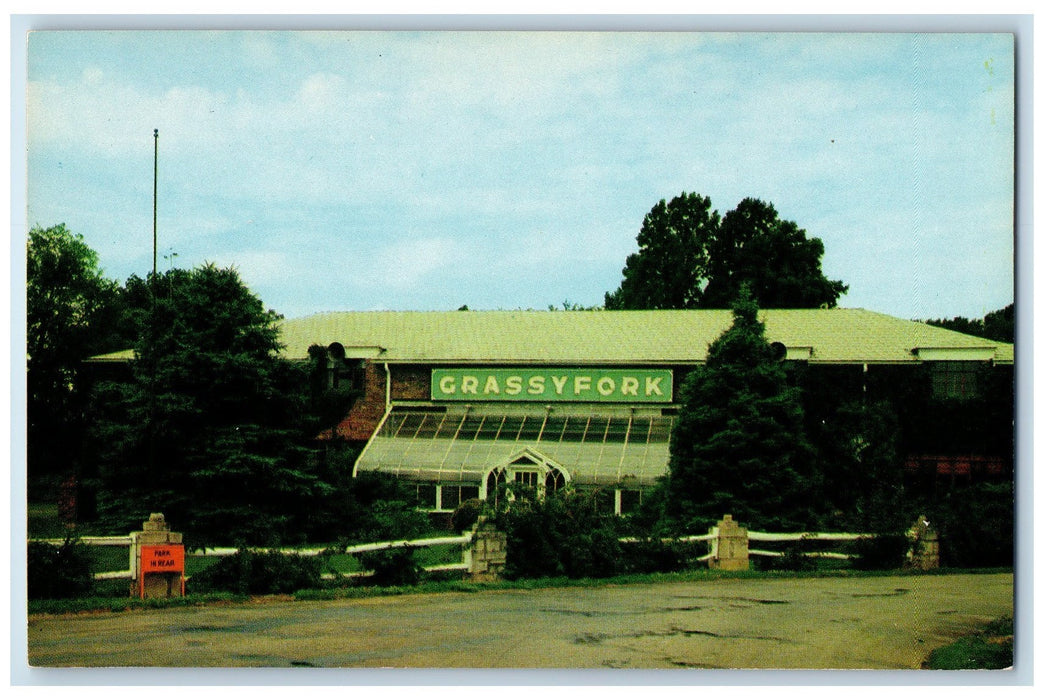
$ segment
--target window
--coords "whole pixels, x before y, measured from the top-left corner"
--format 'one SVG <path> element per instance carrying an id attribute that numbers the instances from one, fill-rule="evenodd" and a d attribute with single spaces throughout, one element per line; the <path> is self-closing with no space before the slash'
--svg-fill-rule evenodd
<path id="1" fill-rule="evenodd" d="M 620 507 L 621 514 L 626 514 L 631 513 L 637 510 L 641 504 L 642 498 L 642 493 L 640 490 L 625 489 L 621 490 Z"/>
<path id="2" fill-rule="evenodd" d="M 472 485 L 441 485 L 441 509 L 450 511 L 455 510 L 462 504 L 467 501 L 479 498 L 479 487 Z"/>
<path id="3" fill-rule="evenodd" d="M 515 441 L 518 436 L 523 423 L 523 418 L 516 416 L 505 416 L 503 422 L 498 440 Z"/>
<path id="4" fill-rule="evenodd" d="M 514 471 L 514 482 L 519 485 L 536 489 L 539 479 L 539 473 L 536 471 L 530 471 Z"/>
<path id="5" fill-rule="evenodd" d="M 452 439 L 457 435 L 458 429 L 462 426 L 462 416 L 456 416 L 446 415 L 439 426 L 435 437 L 442 439 Z"/>
<path id="6" fill-rule="evenodd" d="M 458 435 L 458 439 L 467 440 L 474 440 L 479 433 L 484 421 L 483 416 L 467 416 L 463 421 Z"/>
<path id="7" fill-rule="evenodd" d="M 504 421 L 503 417 L 497 416 L 489 416 L 484 421 L 477 434 L 477 439 L 484 440 L 491 440 L 496 439 L 500 432 L 500 428 Z"/>
<path id="8" fill-rule="evenodd" d="M 565 424 L 561 439 L 566 442 L 582 442 L 588 427 L 589 418 L 585 417 L 568 417 Z"/>
<path id="9" fill-rule="evenodd" d="M 946 361 L 932 362 L 930 368 L 933 397 L 937 399 L 968 399 L 975 398 L 979 395 L 978 378 L 979 363 L 970 362 Z"/>
<path id="10" fill-rule="evenodd" d="M 418 483 L 416 486 L 416 505 L 421 508 L 432 509 L 436 508 L 436 485 L 432 483 Z"/>
<path id="11" fill-rule="evenodd" d="M 486 499 L 496 505 L 499 501 L 501 488 L 506 484 L 507 475 L 505 469 L 497 469 L 489 473 L 486 482 Z"/>
<path id="12" fill-rule="evenodd" d="M 547 442 L 559 442 L 562 438 L 562 434 L 566 424 L 566 419 L 559 417 L 547 417 L 544 425 L 542 434 L 540 440 Z"/>
<path id="13" fill-rule="evenodd" d="M 605 441 L 613 443 L 622 443 L 626 441 L 630 426 L 630 422 L 628 418 L 617 417 L 610 419 L 605 435 Z"/>
<path id="14" fill-rule="evenodd" d="M 546 475 L 544 486 L 546 495 L 547 494 L 553 493 L 565 485 L 565 475 L 557 469 L 551 468 Z"/>
<path id="15" fill-rule="evenodd" d="M 543 417 L 537 416 L 529 416 L 525 418 L 518 435 L 518 440 L 533 441 L 537 440 L 540 436 L 543 423 Z"/>
<path id="16" fill-rule="evenodd" d="M 444 416 L 437 414 L 422 414 L 422 422 L 414 437 L 418 439 L 424 439 L 434 437 L 441 423 L 443 422 Z"/>

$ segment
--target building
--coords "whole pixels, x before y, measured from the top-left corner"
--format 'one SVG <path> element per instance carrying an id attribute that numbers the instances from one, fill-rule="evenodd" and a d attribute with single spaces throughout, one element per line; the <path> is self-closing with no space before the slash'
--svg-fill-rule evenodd
<path id="1" fill-rule="evenodd" d="M 598 487 L 610 495 L 615 512 L 627 512 L 640 502 L 642 492 L 668 471 L 670 438 L 679 405 L 679 389 L 686 374 L 705 360 L 708 347 L 732 323 L 731 310 L 645 311 L 350 312 L 321 314 L 282 322 L 282 339 L 288 359 L 307 360 L 317 347 L 326 352 L 329 386 L 354 385 L 360 396 L 335 431 L 337 438 L 364 443 L 354 471 L 390 474 L 414 484 L 420 505 L 435 512 L 451 512 L 465 500 L 494 498 L 503 484 L 521 484 L 549 492 L 570 483 L 580 488 Z M 980 429 L 963 430 L 960 441 L 944 437 L 907 441 L 907 467 L 912 473 L 1011 472 L 1011 386 L 1014 346 L 859 309 L 761 310 L 767 336 L 782 361 L 820 377 L 830 393 L 856 395 L 917 385 L 907 404 L 956 405 L 964 420 L 983 424 Z M 998 376 L 1009 386 L 1002 394 L 999 424 L 979 421 L 983 376 Z M 940 430 L 924 429 L 923 434 L 954 434 L 952 424 Z M 954 417 L 933 407 L 912 413 Z"/>

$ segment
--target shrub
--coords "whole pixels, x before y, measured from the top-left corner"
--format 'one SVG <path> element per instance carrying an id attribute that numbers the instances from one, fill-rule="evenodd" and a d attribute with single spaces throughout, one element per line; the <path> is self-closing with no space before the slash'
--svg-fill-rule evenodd
<path id="1" fill-rule="evenodd" d="M 321 562 L 315 558 L 284 554 L 277 551 L 243 549 L 192 576 L 189 583 L 194 593 L 225 591 L 234 593 L 255 595 L 292 593 L 297 590 L 321 586 Z"/>
<path id="2" fill-rule="evenodd" d="M 620 530 L 619 518 L 601 506 L 598 491 L 584 492 L 567 489 L 540 498 L 516 488 L 515 500 L 500 498 L 501 507 L 496 516 L 496 524 L 509 536 L 504 576 L 510 579 L 567 576 L 571 578 L 608 577 L 623 572 L 623 551 L 619 542 Z"/>
<path id="3" fill-rule="evenodd" d="M 451 528 L 457 532 L 462 532 L 470 530 L 477 521 L 478 517 L 482 514 L 485 508 L 485 502 L 479 499 L 470 499 L 459 505 L 452 515 L 450 520 Z"/>
<path id="4" fill-rule="evenodd" d="M 692 544 L 664 541 L 659 538 L 646 538 L 625 544 L 622 551 L 623 557 L 623 568 L 629 573 L 663 573 L 680 571 L 688 568 L 690 562 L 696 555 Z M 701 542 L 701 548 L 705 549 L 706 545 Z"/>
<path id="5" fill-rule="evenodd" d="M 815 559 L 806 554 L 805 547 L 800 544 L 795 544 L 785 548 L 781 557 L 759 557 L 759 569 L 766 571 L 814 571 L 817 567 Z"/>
<path id="6" fill-rule="evenodd" d="M 27 556 L 27 595 L 30 600 L 70 598 L 79 597 L 91 593 L 93 586 L 88 547 L 68 536 L 61 546 L 33 542 L 28 545 Z"/>
<path id="7" fill-rule="evenodd" d="M 374 571 L 373 576 L 367 581 L 373 585 L 384 586 L 414 585 L 420 582 L 421 570 L 415 559 L 413 550 L 409 548 L 402 549 L 361 553 L 358 558 L 363 567 Z"/>
<path id="8" fill-rule="evenodd" d="M 1012 566 L 1014 559 L 1014 515 L 1013 488 L 1010 483 L 995 484 L 981 483 L 952 489 L 934 508 L 929 510 L 929 520 L 939 533 L 941 564 L 948 567 L 985 567 Z"/>
<path id="9" fill-rule="evenodd" d="M 356 542 L 377 542 L 395 540 L 409 540 L 420 536 L 430 527 L 427 515 L 405 501 L 393 501 L 377 500 L 371 505 L 368 518 L 350 539 Z"/>
<path id="10" fill-rule="evenodd" d="M 894 534 L 881 534 L 874 537 L 857 540 L 854 545 L 856 557 L 852 561 L 854 568 L 861 570 L 888 569 L 898 569 L 904 565 L 906 556 L 910 546 L 910 541 L 905 534 L 892 533 Z"/>

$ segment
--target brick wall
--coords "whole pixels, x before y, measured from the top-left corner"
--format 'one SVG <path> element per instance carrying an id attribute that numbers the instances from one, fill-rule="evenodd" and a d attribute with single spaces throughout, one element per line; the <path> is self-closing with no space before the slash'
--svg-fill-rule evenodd
<path id="1" fill-rule="evenodd" d="M 376 429 L 385 411 L 386 374 L 382 363 L 365 363 L 363 383 L 364 393 L 355 403 L 349 413 L 337 428 L 337 436 L 348 440 L 367 440 Z M 430 390 L 431 368 L 425 365 L 391 366 L 391 392 L 392 400 L 430 400 Z"/>
<path id="2" fill-rule="evenodd" d="M 391 390 L 392 400 L 414 400 L 427 401 L 431 399 L 431 367 L 427 365 L 397 365 L 392 368 L 392 379 Z"/>
<path id="3" fill-rule="evenodd" d="M 376 429 L 384 414 L 385 406 L 385 373 L 382 365 L 375 363 L 366 363 L 363 375 L 363 394 L 354 404 L 349 413 L 337 427 L 337 435 L 343 439 L 352 440 L 367 440 Z"/>

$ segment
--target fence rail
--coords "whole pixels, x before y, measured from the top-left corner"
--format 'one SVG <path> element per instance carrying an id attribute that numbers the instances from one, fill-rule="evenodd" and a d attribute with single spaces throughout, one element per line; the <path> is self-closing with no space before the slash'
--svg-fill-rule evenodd
<path id="1" fill-rule="evenodd" d="M 707 542 L 708 553 L 694 559 L 717 568 L 747 569 L 748 556 L 783 557 L 785 552 L 750 547 L 750 543 L 821 542 L 851 542 L 875 538 L 873 534 L 816 532 L 776 533 L 744 530 L 728 515 L 706 534 L 659 539 L 660 542 L 681 543 Z M 409 548 L 421 548 L 445 545 L 461 545 L 463 561 L 422 567 L 425 572 L 476 572 L 474 557 L 485 556 L 486 548 L 484 541 L 476 538 L 477 530 L 457 536 L 367 543 L 338 547 L 289 548 L 256 548 L 263 550 L 309 557 L 327 554 L 353 554 Z M 910 549 L 907 555 L 908 563 L 919 568 L 934 568 L 938 566 L 938 542 L 934 531 L 929 530 L 927 521 L 921 516 L 907 534 L 910 540 Z M 128 536 L 87 537 L 78 538 L 80 543 L 90 546 L 132 546 L 132 538 Z M 190 557 L 221 557 L 235 555 L 241 548 L 229 547 L 196 548 L 185 553 Z M 802 556 L 814 558 L 846 560 L 857 556 L 833 551 L 801 551 Z M 95 580 L 132 579 L 134 575 L 130 570 L 93 573 Z M 373 575 L 372 571 L 325 573 L 323 579 L 360 578 Z M 620 543 L 631 544 L 646 542 L 649 538 L 626 537 L 620 539 Z M 65 539 L 34 539 L 29 541 L 61 546 Z M 502 564 L 504 551 L 500 551 Z"/>
<path id="2" fill-rule="evenodd" d="M 409 548 L 421 548 L 445 545 L 455 545 L 468 546 L 472 540 L 472 533 L 466 533 L 459 536 L 421 539 L 415 540 L 401 540 L 359 544 L 342 547 L 296 548 L 243 548 L 278 552 L 282 554 L 310 557 L 325 554 L 351 554 Z M 85 536 L 77 539 L 79 543 L 89 546 L 114 546 L 131 547 L 132 539 L 128 536 Z M 198 548 L 186 551 L 187 557 L 220 557 L 231 556 L 239 552 L 241 548 L 231 547 L 211 547 L 209 548 Z M 422 567 L 425 572 L 467 571 L 470 567 L 467 558 L 468 552 L 464 550 L 461 563 L 440 564 Z M 106 580 L 133 579 L 133 571 L 127 570 L 100 572 L 92 575 L 94 580 Z M 372 570 L 355 572 L 331 573 L 323 574 L 322 578 L 329 580 L 340 578 L 362 578 L 374 575 Z M 65 539 L 49 538 L 51 539 L 30 539 L 29 542 L 42 543 L 55 546 L 60 546 L 65 543 Z"/>
<path id="3" fill-rule="evenodd" d="M 83 536 L 76 539 L 79 543 L 90 546 L 130 546 L 133 540 L 128 536 Z M 29 539 L 28 541 L 32 543 L 41 543 L 50 545 L 61 546 L 67 541 L 63 538 L 51 538 L 49 539 Z"/>
<path id="4" fill-rule="evenodd" d="M 754 531 L 748 531 L 747 535 L 750 542 L 811 542 L 816 541 L 833 542 L 856 541 L 868 539 L 872 539 L 874 535 L 859 533 L 830 533 L 814 532 L 792 533 L 773 533 Z M 856 556 L 841 552 L 821 551 L 801 552 L 802 556 L 813 558 L 844 560 L 852 559 Z M 776 558 L 785 556 L 784 552 L 760 549 L 749 549 L 747 554 L 752 555 Z"/>
<path id="5" fill-rule="evenodd" d="M 849 541 L 873 538 L 872 534 L 840 533 L 822 533 L 814 532 L 792 533 L 772 533 L 753 531 L 748 531 L 748 539 L 752 541 L 762 541 L 766 542 L 779 541 L 821 540 L 830 541 Z"/>

